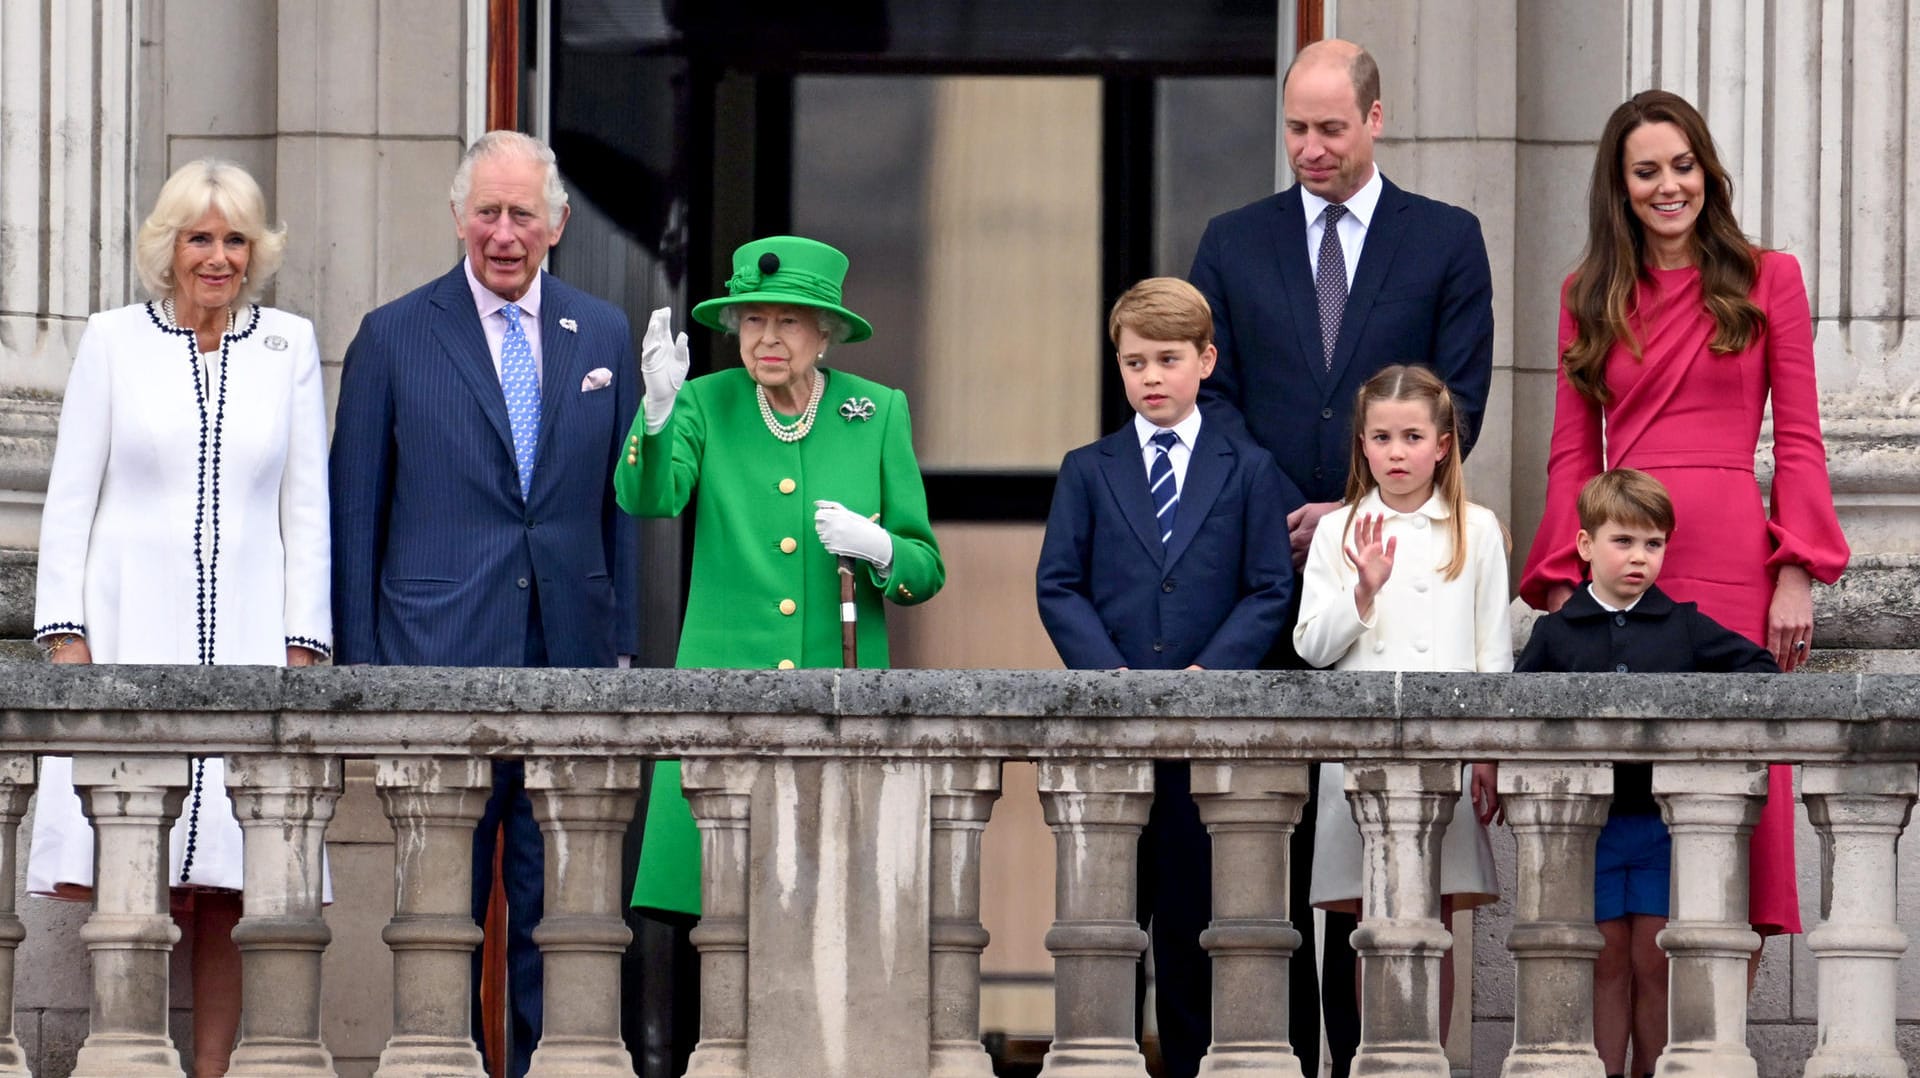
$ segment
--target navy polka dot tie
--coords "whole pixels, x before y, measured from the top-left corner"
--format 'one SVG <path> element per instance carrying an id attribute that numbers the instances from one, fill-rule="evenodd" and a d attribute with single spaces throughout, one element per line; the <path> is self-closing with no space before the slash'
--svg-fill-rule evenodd
<path id="1" fill-rule="evenodd" d="M 541 389 L 535 359 L 521 319 L 522 313 L 516 304 L 509 303 L 500 309 L 507 322 L 507 330 L 501 345 L 501 379 L 514 446 L 514 452 L 523 499 L 528 496 L 534 467 L 541 407 Z"/>
<path id="2" fill-rule="evenodd" d="M 1169 543 L 1173 534 L 1179 495 L 1178 487 L 1170 461 L 1170 451 L 1178 442 L 1178 436 L 1170 430 L 1159 430 L 1151 436 L 1150 441 L 1157 451 L 1149 468 L 1150 491 L 1154 500 L 1162 545 Z"/>
<path id="3" fill-rule="evenodd" d="M 1325 369 L 1329 371 L 1348 293 L 1348 283 L 1343 249 L 1338 235 L 1337 222 L 1349 211 L 1341 204 L 1329 204 L 1323 214 L 1324 228 L 1317 259 L 1316 284 Z"/>

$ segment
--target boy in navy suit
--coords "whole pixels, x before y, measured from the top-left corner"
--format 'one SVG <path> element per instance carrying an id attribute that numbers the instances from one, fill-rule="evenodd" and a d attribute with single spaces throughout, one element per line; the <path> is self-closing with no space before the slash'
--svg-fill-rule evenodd
<path id="1" fill-rule="evenodd" d="M 1305 501 L 1264 450 L 1204 421 L 1194 402 L 1216 359 L 1211 309 L 1196 288 L 1177 278 L 1143 280 L 1118 298 L 1108 323 L 1134 419 L 1118 432 L 1069 453 L 1062 462 L 1039 561 L 1036 595 L 1042 620 L 1065 665 L 1078 669 L 1253 669 L 1270 648 L 1284 621 L 1293 584 L 1285 517 Z M 1156 798 L 1141 840 L 1139 918 L 1151 934 L 1157 981 L 1157 1016 L 1168 1078 L 1193 1078 L 1210 1041 L 1210 965 L 1197 939 L 1210 919 L 1210 841 L 1189 793 L 1187 764 L 1156 763 Z"/>
<path id="2" fill-rule="evenodd" d="M 1622 468 L 1604 472 L 1588 482 L 1579 495 L 1577 549 L 1590 566 L 1590 581 L 1557 611 L 1539 619 L 1515 668 L 1516 672 L 1779 672 L 1771 653 L 1699 612 L 1695 603 L 1676 603 L 1655 586 L 1676 515 L 1664 485 L 1644 472 Z M 1618 763 L 1608 820 L 1598 839 L 1595 878 L 1595 917 L 1604 940 L 1595 971 L 1595 1036 L 1608 1077 L 1650 1073 L 1667 1040 L 1668 962 L 1656 939 L 1669 913 L 1671 841 L 1651 791 L 1651 766 Z M 1630 1032 L 1637 1061 L 1631 1073 L 1625 1067 Z"/>

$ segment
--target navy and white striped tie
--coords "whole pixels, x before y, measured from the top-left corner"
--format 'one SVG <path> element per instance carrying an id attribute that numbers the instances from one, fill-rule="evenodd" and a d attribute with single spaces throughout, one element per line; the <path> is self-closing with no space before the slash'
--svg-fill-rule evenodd
<path id="1" fill-rule="evenodd" d="M 1158 450 L 1149 467 L 1149 483 L 1155 506 L 1158 525 L 1163 545 L 1169 543 L 1173 534 L 1179 499 L 1179 492 L 1170 459 L 1170 451 L 1178 442 L 1177 434 L 1169 430 L 1161 430 L 1151 436 L 1150 443 Z"/>

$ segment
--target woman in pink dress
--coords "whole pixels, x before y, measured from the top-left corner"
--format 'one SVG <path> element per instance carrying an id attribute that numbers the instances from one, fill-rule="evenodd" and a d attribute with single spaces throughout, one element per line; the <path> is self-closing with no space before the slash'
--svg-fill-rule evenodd
<path id="1" fill-rule="evenodd" d="M 1575 500 L 1583 482 L 1608 467 L 1633 467 L 1652 474 L 1669 488 L 1678 515 L 1660 581 L 1662 589 L 1771 651 L 1786 672 L 1803 665 L 1813 644 L 1811 581 L 1836 582 L 1851 555 L 1833 505 L 1820 424 L 1809 304 L 1797 261 L 1788 254 L 1756 248 L 1742 233 L 1732 213 L 1731 184 L 1700 113 L 1676 94 L 1650 89 L 1617 108 L 1604 128 L 1592 179 L 1587 250 L 1564 286 L 1558 340 L 1560 362 L 1545 511 L 1522 576 L 1521 595 L 1535 608 L 1556 610 L 1584 578 L 1575 550 Z M 1749 920 L 1762 935 L 1801 932 L 1794 866 L 1791 768 L 1777 765 L 1771 770 L 1768 802 L 1753 838 Z M 1770 500 L 1763 499 L 1754 469 L 1761 419 L 1772 396 L 1775 469 Z"/>

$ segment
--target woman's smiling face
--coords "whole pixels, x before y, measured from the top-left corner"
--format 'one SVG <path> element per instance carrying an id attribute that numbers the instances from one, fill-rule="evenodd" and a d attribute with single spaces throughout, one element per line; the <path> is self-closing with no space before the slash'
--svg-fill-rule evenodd
<path id="1" fill-rule="evenodd" d="M 821 329 L 819 314 L 811 308 L 796 305 L 750 303 L 738 305 L 738 336 L 742 362 L 759 384 L 769 389 L 799 390 L 811 375 L 828 342 L 827 334 Z"/>
<path id="2" fill-rule="evenodd" d="M 1705 174 L 1683 132 L 1671 122 L 1645 123 L 1629 132 L 1623 143 L 1622 164 L 1630 208 L 1645 230 L 1647 246 L 1651 254 L 1689 252 L 1686 262 L 1690 262 L 1690 243 L 1704 206 Z M 1677 268 L 1669 260 L 1656 260 L 1664 268 Z"/>

